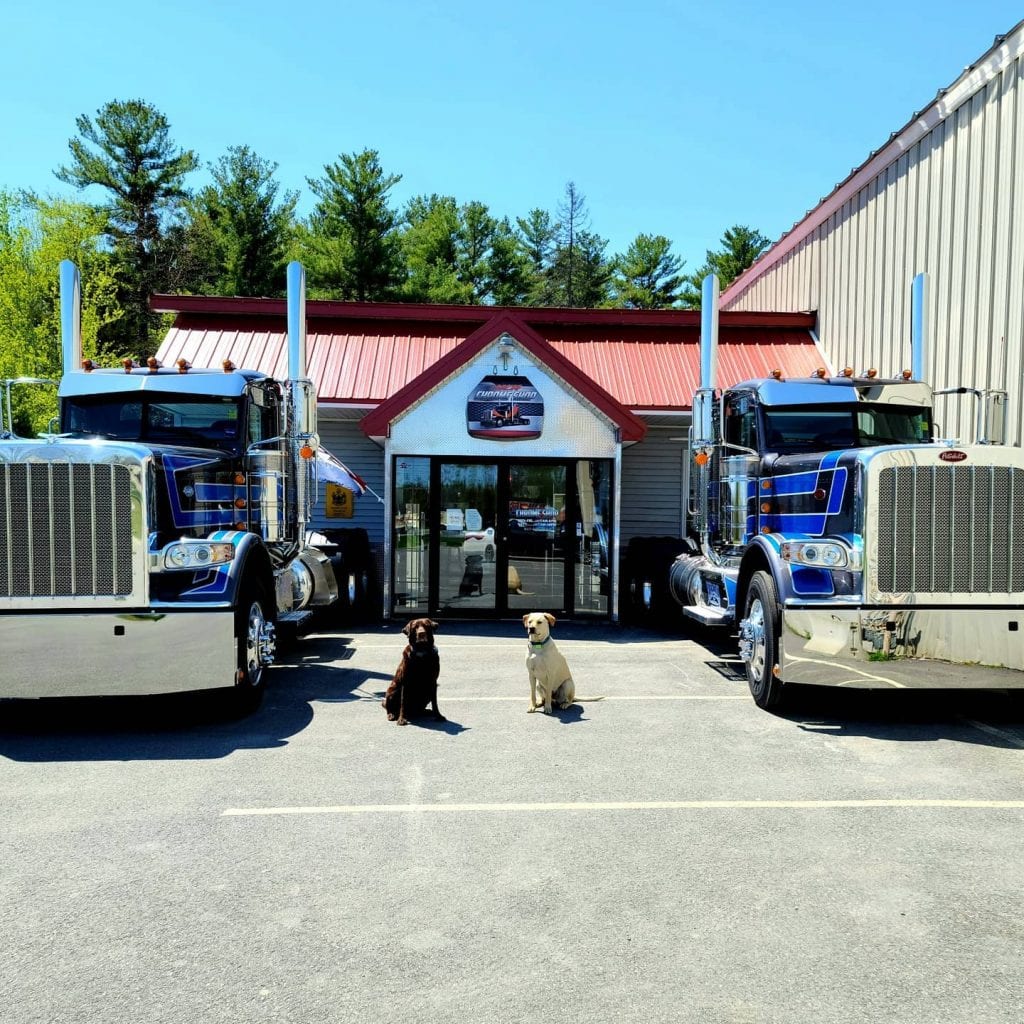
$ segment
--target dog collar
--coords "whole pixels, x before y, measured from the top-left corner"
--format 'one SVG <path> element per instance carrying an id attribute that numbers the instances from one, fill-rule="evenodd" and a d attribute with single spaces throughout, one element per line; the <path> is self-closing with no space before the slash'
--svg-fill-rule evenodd
<path id="1" fill-rule="evenodd" d="M 542 646 L 551 640 L 550 633 L 544 640 L 540 641 L 529 641 L 529 646 L 534 647 Z"/>

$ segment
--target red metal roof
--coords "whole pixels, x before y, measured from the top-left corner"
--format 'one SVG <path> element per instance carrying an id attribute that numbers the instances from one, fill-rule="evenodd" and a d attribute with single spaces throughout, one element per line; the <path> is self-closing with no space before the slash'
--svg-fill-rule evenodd
<path id="1" fill-rule="evenodd" d="M 429 385 L 439 370 L 465 361 L 452 353 L 473 335 L 481 348 L 503 329 L 536 347 L 562 377 L 573 370 L 581 376 L 572 383 L 592 399 L 604 396 L 625 410 L 678 411 L 690 409 L 690 398 L 699 381 L 699 313 L 691 311 L 582 310 L 349 303 L 310 300 L 306 303 L 308 372 L 323 403 L 378 406 L 417 382 Z M 229 357 L 236 365 L 284 376 L 287 370 L 286 308 L 284 300 L 154 296 L 150 305 L 157 311 L 178 313 L 156 356 L 166 365 L 183 357 L 196 366 L 216 366 Z M 719 379 L 723 386 L 781 369 L 786 376 L 807 376 L 825 361 L 811 334 L 816 319 L 813 313 L 722 312 L 719 319 Z"/>

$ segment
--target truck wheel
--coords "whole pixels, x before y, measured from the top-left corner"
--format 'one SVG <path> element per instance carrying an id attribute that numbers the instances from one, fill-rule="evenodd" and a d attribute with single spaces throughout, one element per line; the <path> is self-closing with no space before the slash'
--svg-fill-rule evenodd
<path id="1" fill-rule="evenodd" d="M 246 710 L 255 710 L 262 701 L 265 690 L 265 668 L 273 661 L 276 645 L 275 625 L 269 614 L 270 605 L 264 586 L 251 582 L 243 585 L 235 614 L 235 638 L 237 654 L 237 669 L 235 693 L 242 708 Z"/>
<path id="2" fill-rule="evenodd" d="M 755 704 L 762 709 L 779 708 L 784 697 L 784 683 L 775 675 L 780 641 L 780 613 L 776 588 L 772 576 L 763 570 L 753 574 L 747 593 L 744 618 L 741 627 L 741 642 L 747 647 L 745 665 L 749 688 Z"/>

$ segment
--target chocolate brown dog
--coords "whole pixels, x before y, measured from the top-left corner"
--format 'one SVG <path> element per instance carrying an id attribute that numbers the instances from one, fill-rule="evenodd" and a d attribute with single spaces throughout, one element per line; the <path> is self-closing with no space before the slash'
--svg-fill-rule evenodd
<path id="1" fill-rule="evenodd" d="M 437 623 L 428 618 L 419 618 L 410 621 L 402 631 L 410 639 L 403 652 L 401 661 L 387 690 L 382 703 L 389 721 L 397 721 L 397 725 L 408 725 L 408 719 L 424 715 L 429 705 L 435 721 L 447 721 L 438 709 L 437 690 L 440 665 L 438 652 L 434 643 L 434 631 L 439 627 Z"/>

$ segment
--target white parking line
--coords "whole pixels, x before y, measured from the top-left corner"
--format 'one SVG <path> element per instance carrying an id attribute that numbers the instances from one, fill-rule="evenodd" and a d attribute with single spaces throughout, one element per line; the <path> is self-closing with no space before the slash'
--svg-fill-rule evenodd
<path id="1" fill-rule="evenodd" d="M 578 702 L 588 703 L 598 701 L 604 702 L 611 701 L 750 701 L 749 695 L 701 695 L 671 694 L 669 695 L 611 695 L 590 697 L 580 696 L 576 698 Z M 515 696 L 468 696 L 448 695 L 441 691 L 439 698 L 443 697 L 445 704 L 460 702 L 521 702 L 526 698 Z M 359 698 L 364 701 L 378 701 L 384 697 L 384 690 L 377 694 L 372 694 Z"/>
<path id="2" fill-rule="evenodd" d="M 772 810 L 887 809 L 979 809 L 1024 810 L 1024 800 L 910 799 L 862 799 L 858 800 L 716 800 L 589 802 L 369 804 L 224 809 L 221 816 L 275 816 L 318 815 L 468 813 L 506 812 L 512 813 L 562 812 L 729 810 Z"/>

